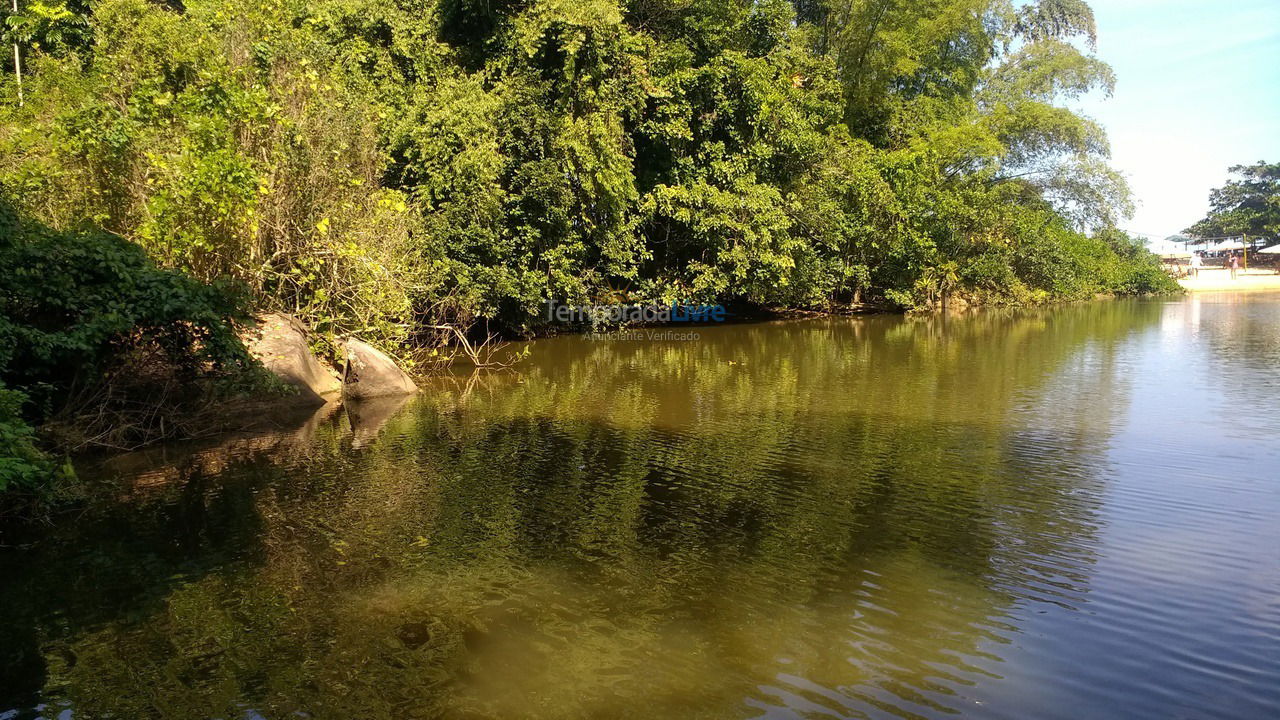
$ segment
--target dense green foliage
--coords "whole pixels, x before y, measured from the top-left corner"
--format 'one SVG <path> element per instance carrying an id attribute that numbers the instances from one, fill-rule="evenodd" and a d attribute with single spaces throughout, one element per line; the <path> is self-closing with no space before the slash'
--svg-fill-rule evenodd
<path id="1" fill-rule="evenodd" d="M 217 287 L 206 285 L 175 271 L 157 268 L 138 246 L 104 232 L 62 232 L 17 223 L 0 208 L 0 225 L 7 229 L 0 238 L 0 378 L 17 387 L 47 389 L 58 394 L 70 391 L 77 383 L 92 382 L 122 358 L 142 346 L 154 346 L 167 362 L 190 376 L 248 367 L 251 363 L 229 320 L 242 314 L 232 296 Z"/>
<path id="2" fill-rule="evenodd" d="M 19 106 L 11 72 L 0 87 L 0 185 L 26 211 L 57 228 L 92 222 L 136 243 L 158 262 L 208 282 L 228 277 L 243 282 L 260 302 L 299 313 L 322 333 L 358 332 L 389 347 L 416 340 L 423 325 L 491 320 L 517 333 L 536 330 L 544 300 L 680 300 L 813 308 L 864 300 L 919 308 L 956 294 L 988 302 L 1035 302 L 1133 290 L 1134 259 L 1081 229 L 1106 228 L 1127 206 L 1124 185 L 1105 165 L 1107 142 L 1099 126 L 1054 102 L 1113 85 L 1112 71 L 1088 52 L 1095 32 L 1092 13 L 1081 0 L 767 1 L 721 0 L 356 0 L 154 3 L 143 0 L 104 0 L 59 11 L 32 2 L 6 25 L 24 51 L 26 103 Z"/>
<path id="3" fill-rule="evenodd" d="M 832 308 L 854 302 L 919 309 L 956 300 L 1020 304 L 1166 290 L 1171 284 L 1141 247 L 1110 228 L 1128 206 L 1125 184 L 1105 164 L 1108 148 L 1102 129 L 1059 103 L 1092 91 L 1109 92 L 1116 79 L 1092 53 L 1095 19 L 1082 0 L 486 0 L 267 0 L 24 2 L 4 13 L 3 41 L 18 47 L 22 71 L 9 56 L 0 75 L 0 194 L 26 221 L 7 211 L 0 248 L 0 379 L 23 394 L 5 394 L 6 441 L 31 459 L 21 420 L 56 413 L 144 353 L 183 377 L 216 374 L 246 363 L 228 322 L 239 310 L 220 285 L 242 288 L 254 309 L 279 308 L 301 316 L 324 340 L 354 332 L 394 352 L 440 341 L 440 326 L 492 325 L 514 334 L 538 331 L 544 302 L 717 302 L 740 306 Z"/>
<path id="4" fill-rule="evenodd" d="M 103 231 L 65 232 L 22 220 L 0 203 L 0 488 L 36 485 L 52 476 L 53 466 L 33 447 L 30 423 L 74 406 L 80 397 L 107 405 L 100 392 L 109 375 L 120 374 L 123 384 L 153 380 L 160 375 L 186 383 L 195 379 L 228 375 L 246 379 L 253 364 L 234 331 L 232 320 L 243 315 L 242 305 L 231 294 L 176 271 L 158 268 L 139 246 Z M 119 407 L 101 407 L 99 411 L 118 411 Z"/>
<path id="5" fill-rule="evenodd" d="M 1280 239 L 1280 164 L 1259 163 L 1249 166 L 1233 166 L 1229 171 L 1240 178 L 1231 180 L 1225 186 L 1212 190 L 1210 197 L 1211 208 L 1208 216 L 1186 230 L 1193 237 L 1210 237 L 1249 236 L 1256 238 Z"/>
<path id="6" fill-rule="evenodd" d="M 6 389 L 0 382 L 0 492 L 32 488 L 45 485 L 57 477 L 60 472 L 49 458 L 34 443 L 35 430 L 21 413 L 27 398 L 22 392 Z"/>

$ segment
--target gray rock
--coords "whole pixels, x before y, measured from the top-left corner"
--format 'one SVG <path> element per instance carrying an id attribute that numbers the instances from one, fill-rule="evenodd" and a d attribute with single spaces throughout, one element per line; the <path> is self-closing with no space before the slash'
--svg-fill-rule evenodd
<path id="1" fill-rule="evenodd" d="M 297 318 L 278 313 L 273 313 L 263 317 L 257 327 L 244 338 L 247 349 L 270 371 L 285 382 L 299 389 L 299 400 L 319 404 L 327 401 L 324 396 L 338 393 L 342 388 L 342 381 L 333 370 L 320 363 L 311 352 L 308 344 L 306 328 Z"/>
<path id="2" fill-rule="evenodd" d="M 364 342 L 354 339 L 348 339 L 344 344 L 346 359 L 342 390 L 344 399 L 355 400 L 417 393 L 418 389 L 413 381 L 389 356 Z"/>

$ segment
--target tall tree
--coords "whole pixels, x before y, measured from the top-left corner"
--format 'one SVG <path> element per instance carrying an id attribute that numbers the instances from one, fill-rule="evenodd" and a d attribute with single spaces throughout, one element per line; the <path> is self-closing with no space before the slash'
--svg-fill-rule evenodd
<path id="1" fill-rule="evenodd" d="M 1252 165 L 1231 166 L 1230 172 L 1237 177 L 1228 181 L 1223 187 L 1212 190 L 1210 196 L 1210 210 L 1207 216 L 1186 230 L 1188 234 L 1201 238 L 1244 235 L 1280 239 L 1280 163 L 1270 164 L 1261 161 Z"/>

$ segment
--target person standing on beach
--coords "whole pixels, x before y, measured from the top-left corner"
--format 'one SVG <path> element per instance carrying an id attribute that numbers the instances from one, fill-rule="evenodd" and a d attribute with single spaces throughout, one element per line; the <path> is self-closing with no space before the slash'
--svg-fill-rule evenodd
<path id="1" fill-rule="evenodd" d="M 1190 266 L 1189 275 L 1192 277 L 1198 278 L 1200 269 L 1203 264 L 1202 258 L 1198 252 L 1196 252 L 1191 255 L 1189 266 Z"/>
<path id="2" fill-rule="evenodd" d="M 1228 262 L 1230 270 L 1230 276 L 1232 280 L 1237 279 L 1237 274 L 1240 262 L 1237 254 L 1233 252 Z"/>

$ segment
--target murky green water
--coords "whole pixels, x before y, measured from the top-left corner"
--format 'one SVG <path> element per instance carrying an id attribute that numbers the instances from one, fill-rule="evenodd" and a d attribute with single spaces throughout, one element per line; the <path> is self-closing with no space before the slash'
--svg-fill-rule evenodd
<path id="1" fill-rule="evenodd" d="M 0 551 L 0 718 L 703 718 L 954 717 L 1002 718 L 1275 717 L 1280 713 L 1280 296 L 1254 295 L 1095 304 L 1033 313 L 986 312 L 963 318 L 827 319 L 701 329 L 699 341 L 555 339 L 539 342 L 520 374 L 444 379 L 409 404 L 324 413 L 287 432 L 117 458 L 99 472 L 121 478 L 112 498 L 61 522 L 33 547 Z"/>

